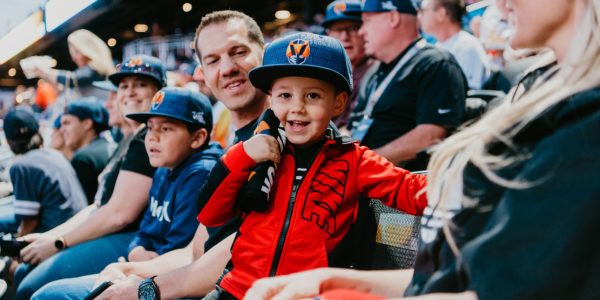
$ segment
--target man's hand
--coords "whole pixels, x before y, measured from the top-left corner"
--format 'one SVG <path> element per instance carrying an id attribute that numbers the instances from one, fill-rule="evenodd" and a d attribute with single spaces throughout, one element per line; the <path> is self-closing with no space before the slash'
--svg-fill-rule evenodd
<path id="1" fill-rule="evenodd" d="M 51 256 L 58 252 L 58 250 L 55 246 L 56 237 L 40 234 L 30 234 L 22 237 L 22 239 L 31 243 L 27 246 L 21 250 L 20 254 L 22 261 L 31 264 L 38 264 L 42 262 Z"/>
<path id="2" fill-rule="evenodd" d="M 105 267 L 99 275 L 94 285 L 94 289 L 104 282 L 109 281 L 116 282 L 127 279 L 126 268 L 127 262 L 121 263 L 112 263 Z"/>
<path id="3" fill-rule="evenodd" d="M 159 256 L 156 252 L 147 250 L 143 247 L 142 246 L 138 246 L 131 250 L 128 256 L 128 261 L 133 262 L 142 261 L 146 261 L 151 260 Z"/>
<path id="4" fill-rule="evenodd" d="M 125 299 L 138 299 L 138 287 L 141 282 L 144 279 L 136 275 L 130 275 L 124 280 L 116 282 L 97 297 L 94 299 L 101 300 L 106 300 L 110 299 L 114 300 Z"/>

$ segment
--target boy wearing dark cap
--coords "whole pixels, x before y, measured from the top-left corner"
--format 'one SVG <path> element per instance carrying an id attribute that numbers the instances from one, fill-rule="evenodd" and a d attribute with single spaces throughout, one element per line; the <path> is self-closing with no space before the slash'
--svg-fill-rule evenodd
<path id="1" fill-rule="evenodd" d="M 85 197 L 73 169 L 64 156 L 57 151 L 47 148 L 42 148 L 43 141 L 39 131 L 38 122 L 32 114 L 23 110 L 15 110 L 6 115 L 4 122 L 4 130 L 7 141 L 12 151 L 18 155 L 9 171 L 14 193 L 14 217 L 8 216 L 0 220 L 0 232 L 10 233 L 17 233 L 19 236 L 34 232 L 43 232 L 51 229 L 67 220 L 86 206 Z"/>
<path id="2" fill-rule="evenodd" d="M 333 38 L 300 32 L 275 41 L 266 48 L 262 66 L 252 70 L 249 75 L 252 84 L 271 96 L 272 110 L 283 126 L 289 145 L 283 149 L 273 137 L 259 134 L 230 148 L 218 164 L 202 189 L 200 199 L 204 205 L 198 217 L 199 221 L 207 226 L 219 226 L 240 212 L 235 203 L 240 187 L 246 182 L 256 164 L 270 160 L 279 164 L 271 186 L 268 208 L 261 212 L 251 211 L 243 215 L 244 220 L 232 249 L 232 269 L 220 280 L 221 299 L 241 299 L 253 282 L 260 278 L 291 273 L 335 264 L 336 258 L 332 255 L 354 221 L 358 207 L 358 199 L 362 196 L 379 199 L 388 205 L 411 214 L 420 215 L 426 204 L 425 193 L 418 193 L 425 188 L 425 178 L 396 167 L 370 150 L 339 134 L 334 127 L 329 126 L 331 119 L 343 111 L 352 86 L 350 62 L 340 42 Z"/>
<path id="3" fill-rule="evenodd" d="M 200 211 L 197 200 L 200 186 L 204 183 L 208 174 L 223 152 L 218 144 L 209 145 L 212 122 L 211 104 L 207 97 L 183 88 L 164 88 L 154 96 L 150 112 L 130 114 L 127 117 L 146 124 L 148 129 L 145 139 L 145 144 L 151 165 L 158 168 L 154 175 L 149 200 L 149 204 L 137 234 L 130 244 L 129 261 L 141 261 L 148 260 L 172 250 L 185 247 L 191 240 L 198 226 L 194 217 Z"/>
<path id="4" fill-rule="evenodd" d="M 71 102 L 67 105 L 61 119 L 61 123 L 60 130 L 63 136 L 66 146 L 75 151 L 71 161 L 71 163 L 85 192 L 88 204 L 92 204 L 98 187 L 98 176 L 104 169 L 116 145 L 112 144 L 104 138 L 100 137 L 100 133 L 108 129 L 108 113 L 104 107 L 99 103 L 91 101 L 81 100 Z"/>

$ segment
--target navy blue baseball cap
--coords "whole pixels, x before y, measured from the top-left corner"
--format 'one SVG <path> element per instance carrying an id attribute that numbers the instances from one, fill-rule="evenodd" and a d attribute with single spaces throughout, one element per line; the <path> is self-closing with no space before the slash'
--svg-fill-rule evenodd
<path id="1" fill-rule="evenodd" d="M 212 108 L 210 101 L 205 95 L 185 88 L 171 87 L 165 87 L 156 93 L 152 100 L 151 108 L 149 112 L 127 114 L 126 116 L 140 123 L 145 123 L 150 117 L 159 116 L 178 120 L 191 125 L 197 125 L 203 127 L 210 133 L 213 125 Z"/>
<path id="2" fill-rule="evenodd" d="M 56 129 L 60 129 L 61 125 L 61 121 L 63 114 L 59 114 L 61 115 L 58 115 L 58 117 L 56 117 L 53 123 L 53 127 Z"/>
<path id="3" fill-rule="evenodd" d="M 92 84 L 95 87 L 102 90 L 113 92 L 117 92 L 118 89 L 116 85 L 114 84 L 109 80 L 104 80 L 102 81 L 93 81 Z"/>
<path id="4" fill-rule="evenodd" d="M 252 69 L 249 73 L 249 79 L 253 85 L 264 92 L 268 93 L 274 80 L 280 78 L 293 76 L 313 78 L 332 83 L 337 87 L 350 93 L 353 89 L 352 76 L 352 69 L 349 58 L 340 42 L 335 38 L 304 32 L 300 32 L 275 40 L 266 47 L 263 58 L 263 65 Z"/>
<path id="5" fill-rule="evenodd" d="M 413 15 L 417 15 L 417 11 L 416 7 L 418 7 L 416 0 L 364 0 L 361 8 L 362 12 L 380 12 L 397 11 L 401 13 L 409 14 Z"/>
<path id="6" fill-rule="evenodd" d="M 101 130 L 109 128 L 108 121 L 109 117 L 108 112 L 99 102 L 88 100 L 78 100 L 70 102 L 65 108 L 63 115 L 72 115 L 78 117 L 80 120 L 91 119 Z"/>
<path id="7" fill-rule="evenodd" d="M 120 81 L 125 77 L 134 75 L 146 77 L 154 80 L 159 88 L 166 86 L 166 73 L 162 61 L 154 57 L 146 55 L 136 55 L 123 60 L 121 64 L 117 65 L 117 71 L 107 77 L 115 86 L 118 86 Z"/>
<path id="8" fill-rule="evenodd" d="M 322 26 L 326 28 L 336 21 L 351 21 L 362 22 L 360 15 L 361 11 L 361 2 L 358 0 L 340 0 L 332 2 L 328 5 L 326 9 L 324 21 L 322 22 Z"/>
<path id="9" fill-rule="evenodd" d="M 39 125 L 38 121 L 32 113 L 28 111 L 21 109 L 17 109 L 10 112 L 5 116 L 3 124 L 3 129 L 7 140 L 18 141 L 22 141 L 27 140 L 34 136 L 39 131 Z"/>

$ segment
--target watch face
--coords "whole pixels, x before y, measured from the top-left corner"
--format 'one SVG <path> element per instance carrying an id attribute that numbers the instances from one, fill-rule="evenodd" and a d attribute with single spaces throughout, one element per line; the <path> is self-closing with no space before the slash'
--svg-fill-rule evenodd
<path id="1" fill-rule="evenodd" d="M 62 250 L 64 248 L 64 244 L 62 240 L 58 239 L 56 240 L 55 241 L 55 247 L 60 250 Z"/>
<path id="2" fill-rule="evenodd" d="M 140 283 L 138 291 L 138 298 L 141 300 L 157 300 L 159 299 L 157 295 L 155 287 L 152 281 L 152 279 L 145 279 Z"/>

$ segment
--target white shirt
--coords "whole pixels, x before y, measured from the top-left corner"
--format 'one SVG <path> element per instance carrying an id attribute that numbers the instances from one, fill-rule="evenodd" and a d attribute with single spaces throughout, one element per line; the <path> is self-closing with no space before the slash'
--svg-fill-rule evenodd
<path id="1" fill-rule="evenodd" d="M 459 31 L 447 40 L 442 42 L 438 42 L 438 46 L 450 52 L 456 59 L 467 78 L 468 84 L 470 89 L 481 89 L 482 86 L 488 78 L 490 74 L 488 59 L 484 49 L 479 40 L 470 34 L 464 31 Z"/>

